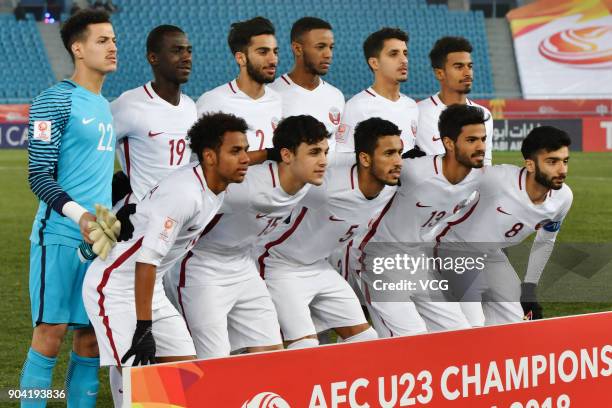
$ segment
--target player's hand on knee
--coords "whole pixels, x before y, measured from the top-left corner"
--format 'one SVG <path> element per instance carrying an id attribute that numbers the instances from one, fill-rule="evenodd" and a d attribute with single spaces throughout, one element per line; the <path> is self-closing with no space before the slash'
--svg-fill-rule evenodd
<path id="1" fill-rule="evenodd" d="M 521 283 L 521 296 L 520 301 L 525 315 L 524 320 L 535 320 L 543 318 L 542 309 L 541 305 L 538 303 L 536 290 L 537 284 L 526 282 Z"/>
<path id="2" fill-rule="evenodd" d="M 121 361 L 122 365 L 128 361 L 130 357 L 135 356 L 131 366 L 154 364 L 156 363 L 155 359 L 156 347 L 155 341 L 152 332 L 152 320 L 138 320 L 130 349 L 126 352 Z"/>
<path id="3" fill-rule="evenodd" d="M 119 209 L 116 215 L 121 224 L 120 232 L 117 237 L 117 241 L 126 241 L 132 238 L 134 229 L 134 227 L 129 218 L 129 216 L 135 213 L 136 209 L 136 204 L 127 204 Z"/>

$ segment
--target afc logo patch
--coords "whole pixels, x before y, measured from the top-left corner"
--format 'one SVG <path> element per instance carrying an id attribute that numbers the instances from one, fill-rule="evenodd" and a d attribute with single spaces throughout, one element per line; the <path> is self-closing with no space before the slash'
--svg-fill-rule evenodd
<path id="1" fill-rule="evenodd" d="M 335 107 L 331 107 L 328 113 L 328 117 L 330 121 L 334 126 L 338 126 L 340 122 L 340 113 L 339 109 Z"/>
<path id="2" fill-rule="evenodd" d="M 163 225 L 163 229 L 159 236 L 159 238 L 166 242 L 169 240 L 173 233 L 177 224 L 177 221 L 169 217 L 166 217 L 166 218 Z"/>
<path id="3" fill-rule="evenodd" d="M 417 125 L 417 121 L 413 119 L 411 122 L 411 130 L 413 134 L 414 137 L 416 137 L 417 133 L 417 129 L 418 129 Z"/>
<path id="4" fill-rule="evenodd" d="M 336 132 L 335 137 L 337 143 L 345 143 L 348 132 L 350 128 L 350 126 L 343 123 L 341 123 L 338 127 Z"/>
<path id="5" fill-rule="evenodd" d="M 549 232 L 556 232 L 560 230 L 561 222 L 562 221 L 553 221 L 549 219 L 547 219 L 538 223 L 535 227 L 536 231 L 542 228 L 546 231 Z"/>
<path id="6" fill-rule="evenodd" d="M 52 121 L 34 121 L 33 128 L 34 126 L 33 133 L 33 139 L 39 140 L 47 143 L 51 143 L 51 137 Z"/>

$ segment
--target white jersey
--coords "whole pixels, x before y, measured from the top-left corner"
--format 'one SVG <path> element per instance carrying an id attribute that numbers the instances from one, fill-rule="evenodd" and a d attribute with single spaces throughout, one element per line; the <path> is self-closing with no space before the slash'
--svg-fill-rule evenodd
<path id="1" fill-rule="evenodd" d="M 167 303 L 162 283 L 163 275 L 194 246 L 207 225 L 221 207 L 225 193 L 214 194 L 206 184 L 201 165 L 193 163 L 174 172 L 163 180 L 147 194 L 137 206 L 136 213 L 129 218 L 134 226 L 133 238 L 128 241 L 118 243 L 111 251 L 106 261 L 96 258 L 88 269 L 88 273 L 101 274 L 100 279 L 87 279 L 91 282 L 100 282 L 99 286 L 87 289 L 103 293 L 106 298 L 113 299 L 106 308 L 106 312 L 121 310 L 132 310 L 134 306 L 134 271 L 136 262 L 143 262 L 157 266 L 156 278 L 153 299 L 153 310 Z"/>
<path id="2" fill-rule="evenodd" d="M 264 86 L 264 95 L 257 99 L 253 99 L 239 89 L 235 79 L 205 93 L 196 101 L 198 117 L 206 113 L 222 112 L 233 114 L 244 119 L 248 125 L 247 137 L 249 145 L 249 150 L 260 150 L 265 148 L 272 147 L 273 132 L 282 116 L 282 103 L 280 95 L 271 88 Z"/>
<path id="3" fill-rule="evenodd" d="M 175 106 L 158 96 L 149 82 L 143 86 L 125 92 L 110 104 L 114 120 L 114 127 L 117 143 L 117 155 L 123 171 L 128 175 L 133 193 L 130 199 L 141 200 L 148 191 L 171 172 L 179 167 L 189 164 L 191 153 L 186 137 L 188 131 L 197 119 L 196 106 L 192 99 L 181 93 L 179 105 Z"/>
<path id="4" fill-rule="evenodd" d="M 364 120 L 374 117 L 378 117 L 392 122 L 400 129 L 404 152 L 413 148 L 415 144 L 419 114 L 419 109 L 416 102 L 404 94 L 400 94 L 400 98 L 396 101 L 392 101 L 378 94 L 370 87 L 352 97 L 346 104 L 339 128 L 336 134 L 336 149 L 340 152 L 355 152 L 354 137 L 354 130 L 358 123 Z"/>
<path id="5" fill-rule="evenodd" d="M 459 203 L 467 198 L 477 187 L 478 181 L 482 175 L 482 169 L 472 169 L 468 175 L 460 182 L 456 184 L 451 184 L 442 173 L 442 162 L 443 156 L 436 155 L 404 160 L 400 180 L 401 184 L 392 200 L 383 210 L 378 220 L 374 223 L 366 236 L 364 241 L 408 244 L 423 242 L 425 234 L 456 210 Z"/>
<path id="6" fill-rule="evenodd" d="M 480 197 L 477 201 L 436 228 L 436 240 L 440 242 L 463 243 L 472 243 L 481 250 L 483 243 L 491 244 L 491 249 L 509 247 L 520 243 L 536 231 L 540 240 L 545 235 L 549 241 L 554 239 L 564 218 L 571 207 L 573 196 L 570 188 L 564 184 L 560 190 L 550 190 L 544 202 L 540 204 L 534 204 L 529 197 L 526 190 L 527 169 L 511 165 L 497 165 L 486 168 L 479 184 Z"/>
<path id="7" fill-rule="evenodd" d="M 335 141 L 334 136 L 339 125 L 341 116 L 344 109 L 345 101 L 342 92 L 330 84 L 321 79 L 318 86 L 312 90 L 306 89 L 294 83 L 287 73 L 277 78 L 270 87 L 278 92 L 282 98 L 282 107 L 283 117 L 299 115 L 310 115 L 326 125 L 327 131 L 333 136 L 329 139 L 330 151 L 334 151 Z"/>
<path id="8" fill-rule="evenodd" d="M 418 130 L 416 136 L 416 143 L 422 151 L 429 155 L 444 154 L 445 150 L 439 134 L 438 125 L 439 117 L 441 113 L 447 107 L 442 102 L 437 94 L 418 102 L 419 111 Z M 493 120 L 491 114 L 488 109 L 468 99 L 466 104 L 484 109 L 485 115 L 488 119 L 485 123 L 486 133 L 485 154 L 484 165 L 492 165 L 493 124 Z"/>
<path id="9" fill-rule="evenodd" d="M 321 271 L 318 261 L 326 259 L 336 247 L 344 245 L 367 228 L 370 222 L 395 193 L 395 187 L 385 186 L 378 196 L 372 199 L 366 198 L 359 188 L 357 169 L 354 153 L 336 153 L 330 160 L 323 185 L 312 187 L 296 209 L 289 226 L 272 234 L 259 251 L 258 263 L 261 273 L 268 277 L 268 266 L 271 273 L 279 267 L 283 274 L 288 270 L 295 270 L 298 266 L 302 272 L 311 268 L 313 273 Z"/>
<path id="10" fill-rule="evenodd" d="M 181 268 L 181 276 L 178 281 L 180 287 L 214 284 L 229 284 L 239 282 L 257 274 L 252 252 L 252 248 L 259 240 L 263 240 L 289 217 L 292 210 L 310 189 L 311 185 L 307 184 L 294 195 L 287 194 L 280 185 L 277 162 L 267 161 L 262 164 L 250 167 L 244 181 L 239 184 L 233 184 L 227 188 L 225 201 L 215 220 L 215 224 L 208 227 L 208 231 L 192 250 L 185 268 Z"/>

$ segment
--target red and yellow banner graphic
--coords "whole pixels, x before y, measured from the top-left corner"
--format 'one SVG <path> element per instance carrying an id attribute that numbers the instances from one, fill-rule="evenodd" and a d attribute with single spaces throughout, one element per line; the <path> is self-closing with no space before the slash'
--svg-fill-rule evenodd
<path id="1" fill-rule="evenodd" d="M 124 396 L 132 407 L 151 408 L 156 407 L 295 408 L 352 407 L 356 408 L 412 406 L 443 407 L 529 408 L 612 407 L 612 312 L 607 312 L 492 327 L 320 347 L 316 348 L 133 368 L 124 371 Z"/>

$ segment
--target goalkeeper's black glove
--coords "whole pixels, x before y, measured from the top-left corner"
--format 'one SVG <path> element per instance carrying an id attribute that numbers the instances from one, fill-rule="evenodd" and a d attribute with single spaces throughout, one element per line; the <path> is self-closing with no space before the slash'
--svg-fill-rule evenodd
<path id="1" fill-rule="evenodd" d="M 112 184 L 112 204 L 113 206 L 119 201 L 127 195 L 132 192 L 132 190 L 128 176 L 122 171 L 118 171 L 113 175 Z"/>
<path id="2" fill-rule="evenodd" d="M 542 309 L 541 305 L 538 303 L 536 290 L 537 284 L 533 283 L 523 282 L 521 285 L 521 294 L 520 301 L 525 315 L 524 320 L 535 320 L 543 318 Z"/>
<path id="3" fill-rule="evenodd" d="M 120 233 L 117 237 L 117 241 L 126 241 L 132 238 L 134 229 L 134 227 L 129 218 L 130 215 L 135 213 L 136 209 L 136 204 L 127 204 L 120 208 L 116 214 L 116 218 L 120 221 L 121 225 Z"/>
<path id="4" fill-rule="evenodd" d="M 132 366 L 152 364 L 156 363 L 155 358 L 156 346 L 152 331 L 152 320 L 137 320 L 137 323 L 130 349 L 126 352 L 121 361 L 124 365 L 130 357 L 134 355 Z"/>
<path id="5" fill-rule="evenodd" d="M 272 160 L 277 162 L 281 162 L 282 160 L 280 153 L 280 150 L 274 147 L 270 148 L 265 148 L 267 155 L 267 160 Z"/>
<path id="6" fill-rule="evenodd" d="M 417 145 L 413 149 L 409 150 L 402 154 L 402 159 L 406 159 L 407 158 L 411 159 L 421 157 L 426 155 L 426 153 L 421 150 Z"/>

